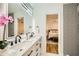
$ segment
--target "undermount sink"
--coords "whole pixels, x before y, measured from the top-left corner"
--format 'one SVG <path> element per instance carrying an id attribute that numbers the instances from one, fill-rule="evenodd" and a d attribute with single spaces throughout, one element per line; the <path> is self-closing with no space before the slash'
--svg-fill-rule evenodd
<path id="1" fill-rule="evenodd" d="M 2 55 L 7 55 L 7 54 L 11 56 L 13 56 L 13 55 L 18 55 L 18 53 L 20 54 L 21 53 L 22 54 L 26 49 L 30 47 L 30 43 L 32 43 L 29 41 L 29 42 L 26 42 L 26 41 L 22 42 L 12 46 L 13 46 L 7 47 L 7 49 L 6 50 L 5 53 L 2 53 Z M 30 42 L 30 43 L 29 43 Z"/>
<path id="2" fill-rule="evenodd" d="M 35 40 L 33 39 L 37 36 L 33 36 L 33 37 L 26 39 L 26 37 L 22 38 L 22 42 L 25 41 L 29 42 Z"/>
<path id="3" fill-rule="evenodd" d="M 17 44 L 9 49 L 13 50 L 11 51 L 14 52 L 21 52 L 24 48 L 25 50 L 26 43 L 24 41 L 23 43 Z M 28 44 L 28 43 L 27 42 L 27 44 Z"/>
<path id="4" fill-rule="evenodd" d="M 7 47 L 12 50 L 13 54 L 15 52 L 21 52 L 24 48 L 25 50 L 25 46 L 28 45 L 27 47 L 28 47 L 30 42 L 31 44 L 33 40 L 34 41 L 35 36 L 31 37 L 31 38 L 27 40 L 26 37 L 24 37 L 22 38 L 20 43 L 18 42 L 19 43 L 12 45 L 14 46 Z"/>

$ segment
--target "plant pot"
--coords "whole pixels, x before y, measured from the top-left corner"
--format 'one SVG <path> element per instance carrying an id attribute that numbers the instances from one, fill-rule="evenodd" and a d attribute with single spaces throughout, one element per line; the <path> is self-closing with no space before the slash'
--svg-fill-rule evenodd
<path id="1" fill-rule="evenodd" d="M 3 49 L 8 45 L 6 40 L 2 41 L 0 41 L 0 49 Z"/>

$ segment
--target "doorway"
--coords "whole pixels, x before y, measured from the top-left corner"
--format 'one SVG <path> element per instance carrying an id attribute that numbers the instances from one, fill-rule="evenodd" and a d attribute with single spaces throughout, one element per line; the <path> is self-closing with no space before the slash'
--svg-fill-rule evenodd
<path id="1" fill-rule="evenodd" d="M 58 54 L 59 50 L 58 52 L 58 40 L 59 42 L 58 37 L 58 14 L 50 14 L 46 16 L 46 52 L 49 53 Z"/>
<path id="2" fill-rule="evenodd" d="M 19 19 L 18 17 L 18 34 L 20 35 L 24 34 L 24 17 L 20 17 Z"/>

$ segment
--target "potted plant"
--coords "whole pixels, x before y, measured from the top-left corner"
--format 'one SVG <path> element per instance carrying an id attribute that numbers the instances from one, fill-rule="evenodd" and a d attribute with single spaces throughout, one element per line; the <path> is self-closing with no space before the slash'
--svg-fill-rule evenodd
<path id="1" fill-rule="evenodd" d="M 0 27 L 3 27 L 1 28 L 0 29 L 1 30 L 3 30 L 3 32 L 1 33 L 0 34 L 3 34 L 2 37 L 2 39 L 0 39 L 0 49 L 4 49 L 7 45 L 7 40 L 5 40 L 5 34 L 6 26 L 10 21 L 12 24 L 13 20 L 11 16 L 7 17 L 9 16 L 0 16 Z"/>

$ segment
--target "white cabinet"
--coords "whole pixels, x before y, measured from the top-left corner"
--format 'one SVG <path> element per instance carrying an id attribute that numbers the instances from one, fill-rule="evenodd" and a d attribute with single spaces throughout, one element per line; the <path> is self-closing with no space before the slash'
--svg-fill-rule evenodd
<path id="1" fill-rule="evenodd" d="M 32 46 L 32 47 L 27 50 L 29 51 L 27 51 L 22 55 L 25 56 L 40 56 L 41 54 L 41 38 L 39 38 Z"/>

